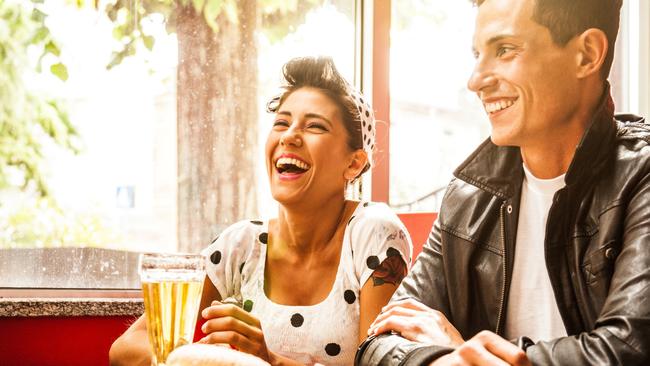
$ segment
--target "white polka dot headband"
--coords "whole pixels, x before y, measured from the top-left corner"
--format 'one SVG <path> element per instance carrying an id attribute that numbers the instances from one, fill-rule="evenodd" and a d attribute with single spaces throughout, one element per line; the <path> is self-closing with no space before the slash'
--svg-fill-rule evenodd
<path id="1" fill-rule="evenodd" d="M 375 146 L 376 126 L 376 121 L 374 116 L 374 112 L 364 95 L 351 85 L 349 83 L 347 91 L 352 98 L 355 104 L 359 119 L 362 138 L 362 146 L 368 157 L 368 165 L 372 165 L 372 152 Z M 276 112 L 279 106 L 281 97 L 284 92 L 282 92 L 271 99 L 266 105 L 267 112 L 274 113 Z"/>
<path id="2" fill-rule="evenodd" d="M 361 132 L 363 143 L 363 148 L 366 152 L 368 157 L 368 164 L 372 166 L 372 152 L 375 146 L 376 127 L 376 123 L 373 109 L 361 92 L 352 86 L 348 84 L 348 92 L 351 96 L 356 106 L 359 117 Z"/>

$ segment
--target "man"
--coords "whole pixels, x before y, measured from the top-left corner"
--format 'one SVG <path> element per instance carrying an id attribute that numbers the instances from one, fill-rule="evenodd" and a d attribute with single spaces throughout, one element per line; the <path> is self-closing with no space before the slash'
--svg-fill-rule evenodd
<path id="1" fill-rule="evenodd" d="M 428 242 L 409 275 L 370 328 L 370 337 L 358 349 L 356 365 L 485 365 L 519 365 L 542 364 L 569 365 L 650 364 L 650 129 L 640 117 L 614 118 L 607 77 L 612 64 L 621 0 L 479 0 L 473 47 L 477 63 L 467 86 L 480 97 L 492 126 L 491 139 L 483 143 L 455 172 Z"/>

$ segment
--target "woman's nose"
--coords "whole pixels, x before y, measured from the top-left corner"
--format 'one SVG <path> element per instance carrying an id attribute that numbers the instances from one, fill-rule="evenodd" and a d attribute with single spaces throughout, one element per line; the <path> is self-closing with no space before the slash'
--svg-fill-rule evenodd
<path id="1" fill-rule="evenodd" d="M 297 147 L 302 147 L 302 138 L 298 130 L 293 125 L 283 133 L 280 139 L 280 144 L 284 146 L 291 145 Z"/>

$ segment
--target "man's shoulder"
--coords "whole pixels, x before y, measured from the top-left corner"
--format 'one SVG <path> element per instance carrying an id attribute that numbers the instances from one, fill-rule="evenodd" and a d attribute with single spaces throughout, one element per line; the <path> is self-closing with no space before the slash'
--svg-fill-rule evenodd
<path id="1" fill-rule="evenodd" d="M 634 115 L 626 114 L 626 115 L 616 115 L 617 130 L 616 133 L 616 159 L 619 164 L 632 164 L 639 168 L 643 167 L 647 161 L 650 168 L 650 124 L 646 123 L 644 118 Z"/>
<path id="2" fill-rule="evenodd" d="M 645 118 L 630 114 L 615 115 L 617 126 L 617 141 L 622 142 L 637 141 L 640 143 L 639 148 L 650 145 L 650 124 L 646 123 Z"/>

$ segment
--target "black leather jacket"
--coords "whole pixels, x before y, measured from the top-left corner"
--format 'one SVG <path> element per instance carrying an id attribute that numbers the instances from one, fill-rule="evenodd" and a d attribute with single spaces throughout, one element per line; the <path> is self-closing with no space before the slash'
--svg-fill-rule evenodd
<path id="1" fill-rule="evenodd" d="M 613 104 L 607 92 L 590 126 L 583 137 L 565 177 L 566 186 L 555 194 L 546 225 L 545 255 L 548 272 L 560 313 L 569 336 L 535 344 L 525 350 L 534 365 L 650 365 L 650 128 L 642 118 L 629 115 L 613 116 Z M 488 139 L 456 170 L 445 195 L 438 219 L 434 225 L 428 241 L 410 272 L 392 299 L 412 298 L 442 312 L 467 340 L 483 329 L 502 334 L 513 264 L 523 170 L 519 148 L 496 146 Z M 359 349 L 355 363 L 359 365 L 425 365 L 451 349 L 411 342 L 396 335 L 382 335 L 367 339 Z"/>

